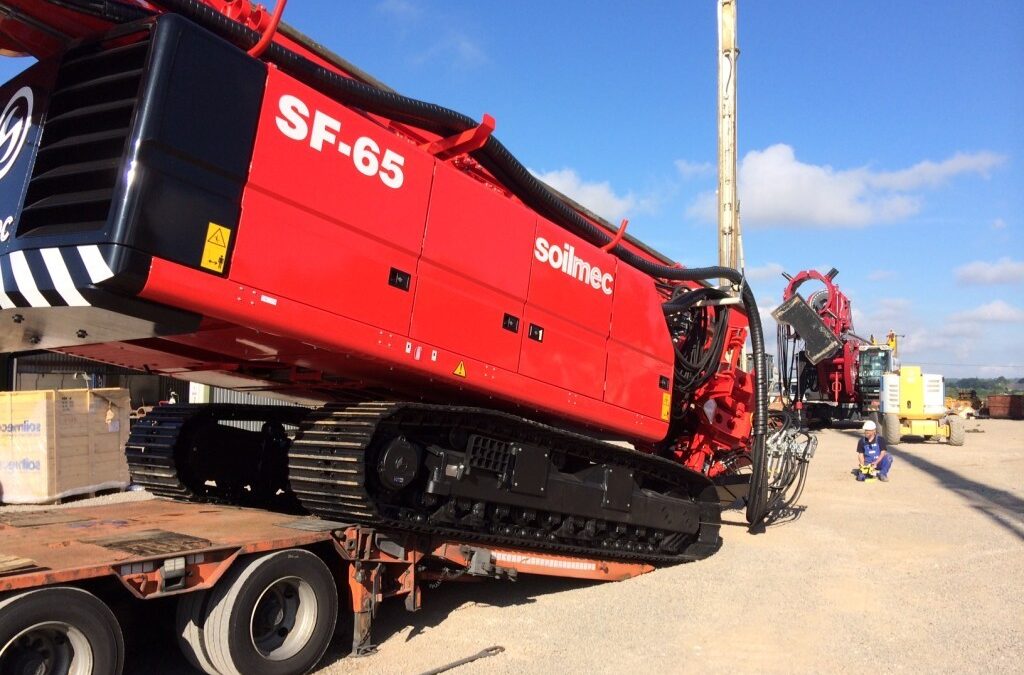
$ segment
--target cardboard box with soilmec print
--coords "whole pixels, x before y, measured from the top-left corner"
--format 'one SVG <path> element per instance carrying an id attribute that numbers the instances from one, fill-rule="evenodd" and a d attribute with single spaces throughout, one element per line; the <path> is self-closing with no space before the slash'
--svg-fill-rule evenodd
<path id="1" fill-rule="evenodd" d="M 127 389 L 109 388 L 7 392 L 0 393 L 0 502 L 11 504 L 47 503 L 69 496 L 114 488 L 123 489 L 130 482 L 124 452 L 129 430 L 130 397 Z"/>

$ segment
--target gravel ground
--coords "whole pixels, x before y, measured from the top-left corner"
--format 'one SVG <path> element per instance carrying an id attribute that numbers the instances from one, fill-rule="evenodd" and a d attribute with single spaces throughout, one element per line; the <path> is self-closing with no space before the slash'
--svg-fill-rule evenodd
<path id="1" fill-rule="evenodd" d="M 801 507 L 791 520 L 753 536 L 741 525 L 741 512 L 728 512 L 722 551 L 706 561 L 666 568 L 625 582 L 602 584 L 535 577 L 516 582 L 450 583 L 425 593 L 423 611 L 408 614 L 398 600 L 383 604 L 374 628 L 380 652 L 365 658 L 343 658 L 344 638 L 340 637 L 317 673 L 419 673 L 499 644 L 505 652 L 457 669 L 457 673 L 513 673 L 657 671 L 718 672 L 729 670 L 764 672 L 926 672 L 951 671 L 1019 672 L 1024 645 L 1024 610 L 1019 582 L 1024 576 L 1024 422 L 987 420 L 968 422 L 967 445 L 959 449 L 936 443 L 904 443 L 898 448 L 890 482 L 858 483 L 851 476 L 857 432 L 823 431 Z M 168 634 L 168 603 L 155 605 L 130 627 L 128 673 L 189 673 Z"/>

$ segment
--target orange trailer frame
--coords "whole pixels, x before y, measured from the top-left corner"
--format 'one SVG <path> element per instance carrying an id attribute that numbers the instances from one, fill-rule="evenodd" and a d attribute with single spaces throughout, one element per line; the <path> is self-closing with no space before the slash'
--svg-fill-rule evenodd
<path id="1" fill-rule="evenodd" d="M 515 579 L 520 573 L 604 581 L 624 580 L 653 570 L 649 564 L 607 561 L 491 547 L 445 540 L 254 509 L 154 499 L 105 505 L 0 514 L 0 593 L 61 585 L 84 586 L 101 579 L 116 579 L 135 599 L 146 600 L 213 588 L 239 557 L 296 548 L 311 550 L 322 558 L 334 572 L 342 604 L 346 590 L 353 619 L 353 654 L 372 652 L 371 629 L 378 604 L 389 598 L 404 597 L 406 609 L 416 612 L 422 605 L 421 583 L 448 579 L 485 577 Z"/>

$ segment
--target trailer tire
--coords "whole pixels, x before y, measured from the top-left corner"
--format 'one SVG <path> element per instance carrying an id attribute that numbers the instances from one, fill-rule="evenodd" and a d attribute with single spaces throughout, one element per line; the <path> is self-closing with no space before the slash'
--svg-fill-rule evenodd
<path id="1" fill-rule="evenodd" d="M 331 572 L 317 556 L 305 550 L 291 549 L 254 557 L 236 564 L 209 594 L 204 614 L 202 643 L 211 664 L 222 675 L 240 675 L 254 673 L 265 675 L 290 675 L 307 672 L 315 666 L 328 647 L 333 636 L 338 610 L 338 594 Z"/>
<path id="2" fill-rule="evenodd" d="M 965 439 L 965 428 L 963 420 L 959 416 L 951 415 L 948 418 L 949 432 L 948 441 L 951 446 L 960 446 L 964 445 Z"/>
<path id="3" fill-rule="evenodd" d="M 882 419 L 882 435 L 887 445 L 896 445 L 900 442 L 901 438 L 900 420 L 898 414 L 892 413 L 885 413 Z"/>
<path id="4" fill-rule="evenodd" d="M 194 668 L 210 675 L 219 675 L 217 670 L 210 661 L 203 636 L 203 626 L 207 603 L 210 596 L 210 591 L 194 591 L 182 596 L 178 600 L 176 612 L 176 626 L 178 637 L 179 648 L 187 660 Z"/>
<path id="5" fill-rule="evenodd" d="M 89 675 L 93 673 L 121 673 L 124 665 L 124 644 L 120 625 L 111 610 L 95 596 L 79 588 L 64 586 L 56 586 L 12 594 L 0 599 L 0 673 L 23 675 L 42 671 Z"/>

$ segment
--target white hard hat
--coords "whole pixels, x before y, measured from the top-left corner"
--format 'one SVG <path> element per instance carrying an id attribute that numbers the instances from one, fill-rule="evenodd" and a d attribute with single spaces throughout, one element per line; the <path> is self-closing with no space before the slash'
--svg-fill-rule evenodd
<path id="1" fill-rule="evenodd" d="M 872 431 L 876 430 L 876 422 L 869 420 L 865 421 L 861 429 L 865 431 L 871 430 Z"/>

